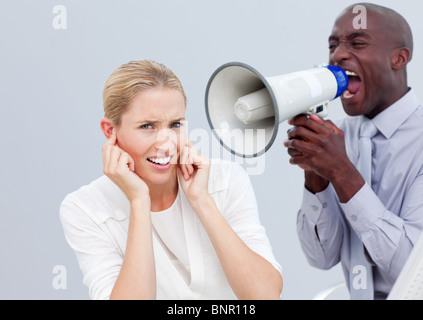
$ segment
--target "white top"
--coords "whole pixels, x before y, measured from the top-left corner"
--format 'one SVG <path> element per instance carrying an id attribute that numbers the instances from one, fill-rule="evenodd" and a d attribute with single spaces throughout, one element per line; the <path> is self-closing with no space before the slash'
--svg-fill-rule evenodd
<path id="1" fill-rule="evenodd" d="M 130 208 L 129 202 L 123 192 L 106 176 L 103 176 L 67 196 L 60 207 L 60 217 L 68 243 L 74 250 L 83 274 L 83 283 L 88 286 L 90 297 L 94 299 L 108 299 L 120 271 L 126 247 Z M 205 230 L 197 216 L 190 206 L 180 186 L 177 199 L 170 209 L 164 212 L 152 214 L 153 224 L 153 246 L 156 265 L 157 299 L 237 299 L 227 281 L 218 258 Z M 223 161 L 212 161 L 209 180 L 209 193 L 228 223 L 249 248 L 266 259 L 281 273 L 281 267 L 275 259 L 264 228 L 260 223 L 255 196 L 248 176 L 242 168 L 234 163 Z"/>
<path id="2" fill-rule="evenodd" d="M 190 284 L 189 263 L 189 259 L 186 241 L 182 211 L 182 206 L 179 192 L 174 202 L 170 208 L 160 212 L 151 212 L 153 231 L 158 239 L 162 242 L 163 246 L 167 251 L 169 257 L 184 279 L 186 283 Z"/>

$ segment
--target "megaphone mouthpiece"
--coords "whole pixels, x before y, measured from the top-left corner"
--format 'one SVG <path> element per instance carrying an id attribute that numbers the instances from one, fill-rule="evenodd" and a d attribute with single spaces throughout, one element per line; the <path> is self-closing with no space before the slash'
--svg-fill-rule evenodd
<path id="1" fill-rule="evenodd" d="M 268 118 L 274 116 L 274 109 L 272 99 L 267 89 L 264 88 L 260 90 L 239 98 L 235 104 L 234 108 L 237 118 L 247 124 Z"/>

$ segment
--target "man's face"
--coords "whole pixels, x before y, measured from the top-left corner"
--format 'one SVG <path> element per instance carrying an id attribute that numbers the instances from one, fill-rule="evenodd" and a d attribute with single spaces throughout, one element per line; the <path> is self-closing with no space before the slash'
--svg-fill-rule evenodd
<path id="1" fill-rule="evenodd" d="M 393 48 L 386 35 L 387 31 L 383 27 L 384 23 L 382 18 L 378 15 L 372 12 L 367 13 L 367 29 L 358 29 L 354 28 L 353 21 L 356 16 L 358 16 L 352 12 L 347 11 L 337 19 L 333 28 L 329 41 L 330 56 L 329 63 L 332 65 L 338 65 L 346 71 L 349 76 L 350 83 L 348 89 L 341 97 L 345 112 L 349 115 L 353 116 L 360 115 L 366 115 L 372 118 L 385 109 L 392 103 L 390 98 L 392 85 L 394 81 L 391 63 L 391 59 Z"/>

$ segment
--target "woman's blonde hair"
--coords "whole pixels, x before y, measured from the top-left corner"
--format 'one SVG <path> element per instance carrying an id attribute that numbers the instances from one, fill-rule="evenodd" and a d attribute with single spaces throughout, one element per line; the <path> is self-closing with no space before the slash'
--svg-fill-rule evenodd
<path id="1" fill-rule="evenodd" d="M 163 88 L 176 89 L 182 93 L 186 106 L 187 99 L 184 90 L 180 81 L 174 73 L 169 68 L 162 64 L 149 60 L 132 61 L 119 67 L 110 75 L 105 84 L 103 92 L 103 104 L 105 117 L 118 127 L 121 123 L 121 117 L 128 109 L 129 105 L 136 94 L 142 91 L 154 88 Z"/>

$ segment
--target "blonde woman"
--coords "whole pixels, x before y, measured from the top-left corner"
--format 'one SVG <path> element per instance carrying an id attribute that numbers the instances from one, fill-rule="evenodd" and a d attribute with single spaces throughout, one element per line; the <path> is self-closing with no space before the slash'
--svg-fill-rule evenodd
<path id="1" fill-rule="evenodd" d="M 103 147 L 104 176 L 68 195 L 61 205 L 60 214 L 67 241 L 75 252 L 83 275 L 83 283 L 88 286 L 91 299 L 279 299 L 283 287 L 280 266 L 275 260 L 264 229 L 260 224 L 253 190 L 248 177 L 240 167 L 229 162 L 211 161 L 197 152 L 187 139 L 185 112 L 186 97 L 180 81 L 166 66 L 149 60 L 129 62 L 115 70 L 106 82 L 103 95 L 105 117 L 101 121 L 101 129 L 108 140 Z"/>

